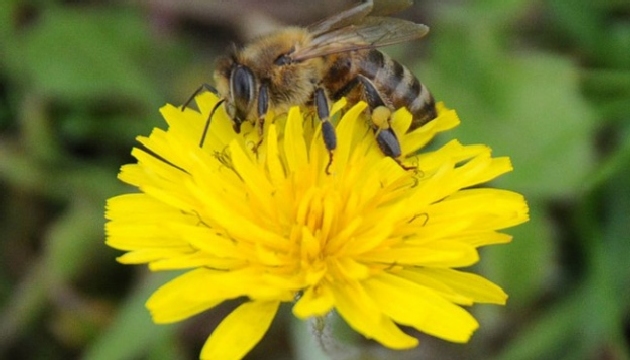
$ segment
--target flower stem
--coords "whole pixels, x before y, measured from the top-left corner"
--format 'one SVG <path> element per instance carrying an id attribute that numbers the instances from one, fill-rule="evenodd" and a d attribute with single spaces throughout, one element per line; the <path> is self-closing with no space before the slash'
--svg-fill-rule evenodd
<path id="1" fill-rule="evenodd" d="M 324 354 L 328 355 L 331 359 L 339 360 L 356 359 L 359 352 L 358 349 L 348 344 L 343 343 L 336 338 L 333 329 L 334 322 L 332 312 L 324 316 L 311 318 L 308 322 L 309 329 L 310 329 L 314 339 Z"/>

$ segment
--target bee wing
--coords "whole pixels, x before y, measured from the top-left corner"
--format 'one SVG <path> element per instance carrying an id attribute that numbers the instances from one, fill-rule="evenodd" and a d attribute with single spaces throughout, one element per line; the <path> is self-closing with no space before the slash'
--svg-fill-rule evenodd
<path id="1" fill-rule="evenodd" d="M 374 1 L 372 11 L 370 14 L 375 16 L 380 15 L 378 16 L 393 14 L 403 10 L 413 5 L 413 0 L 382 0 L 378 1 Z"/>
<path id="2" fill-rule="evenodd" d="M 357 23 L 335 30 L 328 32 L 313 39 L 308 46 L 295 50 L 290 56 L 293 61 L 299 61 L 332 54 L 337 53 L 385 46 L 404 42 L 420 38 L 427 34 L 430 29 L 425 25 L 394 18 L 369 16 Z"/>
<path id="3" fill-rule="evenodd" d="M 391 0 L 387 1 L 383 0 L 364 0 L 363 2 L 338 14 L 322 20 L 307 27 L 308 31 L 315 36 L 316 36 L 354 24 L 364 18 L 369 14 L 374 15 L 388 15 L 402 10 L 412 5 L 413 0 Z"/>
<path id="4" fill-rule="evenodd" d="M 307 29 L 313 36 L 317 36 L 333 30 L 345 27 L 358 21 L 366 16 L 372 11 L 373 5 L 372 1 L 367 1 L 365 2 L 322 20 L 307 27 Z"/>

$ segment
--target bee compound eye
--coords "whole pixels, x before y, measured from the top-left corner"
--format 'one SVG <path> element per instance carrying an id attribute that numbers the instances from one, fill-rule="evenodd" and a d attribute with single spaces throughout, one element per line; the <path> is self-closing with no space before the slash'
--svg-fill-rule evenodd
<path id="1" fill-rule="evenodd" d="M 251 70 L 247 67 L 243 65 L 236 65 L 231 73 L 230 80 L 230 86 L 233 98 L 237 104 L 238 108 L 239 102 L 243 102 L 247 104 L 253 99 L 255 84 L 254 76 Z"/>
<path id="2" fill-rule="evenodd" d="M 255 95 L 256 81 L 253 73 L 251 69 L 245 65 L 237 64 L 232 70 L 230 77 L 230 94 L 231 101 L 234 107 L 233 114 L 231 115 L 233 119 L 246 119 L 253 103 Z"/>

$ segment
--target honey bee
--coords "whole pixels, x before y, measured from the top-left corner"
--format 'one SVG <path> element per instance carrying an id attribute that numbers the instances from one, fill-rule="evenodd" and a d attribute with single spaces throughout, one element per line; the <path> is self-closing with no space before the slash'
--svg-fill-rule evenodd
<path id="1" fill-rule="evenodd" d="M 321 121 L 323 138 L 330 157 L 326 172 L 330 166 L 337 141 L 333 125 L 329 121 L 329 101 L 339 99 L 345 95 L 351 104 L 364 99 L 372 110 L 382 107 L 392 110 L 405 106 L 411 113 L 413 117 L 409 132 L 427 123 L 437 116 L 433 97 L 427 88 L 407 68 L 380 51 L 376 48 L 421 38 L 429 32 L 427 26 L 400 19 L 374 15 L 386 15 L 410 6 L 411 0 L 377 1 L 367 0 L 338 14 L 306 27 L 287 27 L 275 33 L 261 37 L 247 45 L 234 51 L 218 61 L 214 76 L 216 89 L 206 85 L 199 88 L 191 98 L 204 89 L 211 89 L 221 96 L 232 121 L 234 130 L 238 133 L 246 120 L 255 123 L 258 133 L 262 135 L 267 111 L 271 105 L 279 113 L 295 105 L 314 105 Z M 384 154 L 397 160 L 401 155 L 400 144 L 395 133 L 386 122 L 371 124 L 379 147 Z"/>

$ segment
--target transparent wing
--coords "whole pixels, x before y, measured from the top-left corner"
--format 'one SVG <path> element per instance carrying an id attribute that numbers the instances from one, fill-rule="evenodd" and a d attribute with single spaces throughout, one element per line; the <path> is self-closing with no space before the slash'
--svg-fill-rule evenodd
<path id="1" fill-rule="evenodd" d="M 320 21 L 311 25 L 307 28 L 312 35 L 318 36 L 328 32 L 342 28 L 358 22 L 369 14 L 372 15 L 388 15 L 402 10 L 412 5 L 413 0 L 365 0 L 359 4 L 340 13 Z"/>
<path id="2" fill-rule="evenodd" d="M 369 16 L 364 18 L 355 24 L 349 25 L 339 29 L 331 31 L 319 36 L 315 37 L 308 46 L 300 49 L 296 49 L 293 53 L 289 55 L 293 61 L 299 61 L 326 55 L 343 52 L 385 46 L 409 41 L 423 37 L 428 33 L 429 29 L 426 25 L 416 23 L 409 21 L 394 18 Z"/>
<path id="3" fill-rule="evenodd" d="M 373 2 L 373 6 L 372 11 L 369 15 L 380 16 L 387 15 L 396 13 L 405 9 L 413 5 L 413 0 L 377 0 Z"/>
<path id="4" fill-rule="evenodd" d="M 373 5 L 372 1 L 367 1 L 358 5 L 348 9 L 340 13 L 322 20 L 307 27 L 307 30 L 314 36 L 318 36 L 327 32 L 347 26 L 356 22 L 368 15 L 372 10 Z"/>

